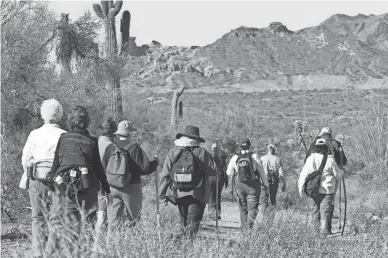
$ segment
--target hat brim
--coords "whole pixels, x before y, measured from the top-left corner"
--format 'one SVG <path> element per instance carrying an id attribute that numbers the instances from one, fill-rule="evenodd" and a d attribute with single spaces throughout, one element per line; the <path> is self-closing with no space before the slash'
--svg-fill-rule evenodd
<path id="1" fill-rule="evenodd" d="M 131 132 L 137 131 L 137 129 L 133 128 L 130 129 L 126 131 L 121 131 L 119 130 L 112 134 L 118 135 L 127 136 L 129 136 Z"/>
<path id="2" fill-rule="evenodd" d="M 206 140 L 196 135 L 189 134 L 185 133 L 177 133 L 176 138 L 177 139 L 181 138 L 179 137 L 185 136 L 190 138 L 195 139 L 202 143 L 206 142 L 204 141 Z"/>

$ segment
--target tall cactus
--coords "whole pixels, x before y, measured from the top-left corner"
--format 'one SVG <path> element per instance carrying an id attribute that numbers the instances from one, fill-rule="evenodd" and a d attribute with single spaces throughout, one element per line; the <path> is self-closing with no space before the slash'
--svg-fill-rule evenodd
<path id="1" fill-rule="evenodd" d="M 123 1 L 101 1 L 101 5 L 99 4 L 93 4 L 93 8 L 95 13 L 99 18 L 103 20 L 104 26 L 104 56 L 107 60 L 112 61 L 116 58 L 118 53 L 117 44 L 117 40 L 115 22 L 115 17 L 120 11 L 123 5 Z M 112 91 L 111 110 L 115 119 L 117 116 L 121 116 L 123 111 L 122 106 L 122 99 L 120 85 L 120 77 L 116 72 L 109 81 L 107 88 L 110 88 Z M 129 20 L 128 22 L 128 28 L 129 26 Z"/>
<path id="2" fill-rule="evenodd" d="M 124 54 L 129 52 L 129 48 L 130 30 L 130 21 L 131 17 L 130 12 L 126 10 L 126 11 L 123 12 L 122 15 L 120 26 L 121 36 L 121 54 Z"/>
<path id="3" fill-rule="evenodd" d="M 178 123 L 177 115 L 177 111 L 179 98 L 183 93 L 185 88 L 185 85 L 183 85 L 179 90 L 175 91 L 173 97 L 172 101 L 171 116 L 171 126 L 173 127 L 177 127 Z"/>

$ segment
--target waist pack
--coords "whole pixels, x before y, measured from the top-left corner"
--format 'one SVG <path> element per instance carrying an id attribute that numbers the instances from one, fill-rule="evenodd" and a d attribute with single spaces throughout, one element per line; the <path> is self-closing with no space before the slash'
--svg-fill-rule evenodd
<path id="1" fill-rule="evenodd" d="M 122 188 L 129 185 L 131 180 L 132 176 L 129 166 L 128 149 L 136 143 L 131 143 L 123 148 L 119 148 L 114 142 L 115 149 L 116 148 L 109 159 L 108 164 L 106 170 L 106 174 L 107 180 L 110 186 L 117 188 Z"/>
<path id="2" fill-rule="evenodd" d="M 303 186 L 303 189 L 305 193 L 307 196 L 312 198 L 318 194 L 321 182 L 321 178 L 322 172 L 326 164 L 328 155 L 324 155 L 323 159 L 319 168 L 319 169 L 315 171 L 308 175 Z"/>
<path id="3" fill-rule="evenodd" d="M 201 181 L 203 177 L 203 172 L 200 165 L 199 166 L 197 158 L 193 152 L 194 148 L 185 148 L 180 150 L 180 151 L 174 159 L 172 167 L 170 176 L 174 187 L 179 190 L 184 191 L 189 191 L 194 190 L 198 186 Z"/>
<path id="4" fill-rule="evenodd" d="M 249 181 L 253 179 L 253 173 L 254 175 L 252 160 L 251 153 L 249 152 L 247 153 L 243 153 L 245 154 L 240 153 L 236 161 L 237 169 L 237 179 L 241 182 L 245 182 Z"/>
<path id="5" fill-rule="evenodd" d="M 90 173 L 89 175 L 90 168 L 80 167 L 74 167 L 69 170 L 63 173 L 63 187 L 62 191 L 67 191 L 63 194 L 71 199 L 74 199 L 78 194 L 82 193 L 86 189 L 90 188 Z M 85 169 L 87 172 L 87 174 L 85 174 Z"/>
<path id="6" fill-rule="evenodd" d="M 27 168 L 33 170 L 30 172 L 28 172 L 33 174 L 28 176 L 32 179 L 30 180 L 35 180 L 41 182 L 52 182 L 51 173 L 51 166 L 42 164 L 37 164 L 30 168 Z"/>

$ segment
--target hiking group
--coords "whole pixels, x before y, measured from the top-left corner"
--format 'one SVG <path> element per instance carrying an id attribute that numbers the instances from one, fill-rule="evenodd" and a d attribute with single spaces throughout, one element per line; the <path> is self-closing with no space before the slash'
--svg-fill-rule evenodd
<path id="1" fill-rule="evenodd" d="M 124 120 L 117 125 L 111 118 L 101 124 L 104 133 L 97 139 L 89 134 L 88 127 L 90 122 L 87 110 L 81 106 L 75 106 L 68 116 L 69 133 L 59 127 L 63 114 L 62 105 L 55 99 L 43 100 L 40 110 L 44 125 L 30 133 L 23 150 L 22 163 L 24 171 L 20 184 L 21 188 L 28 189 L 32 211 L 32 251 L 34 257 L 42 257 L 44 251 L 51 252 L 55 245 L 50 243 L 51 233 L 46 237 L 44 231 L 48 213 L 50 221 L 56 221 L 61 214 L 76 228 L 82 217 L 86 216 L 87 221 L 95 225 L 97 240 L 106 223 L 108 235 L 112 234 L 123 219 L 124 211 L 128 212 L 128 219 L 132 227 L 141 218 L 142 204 L 142 189 L 141 176 L 151 174 L 156 171 L 159 162 L 156 156 L 151 161 L 136 141 L 132 140 L 132 133 L 136 130 L 130 121 Z M 271 144 L 267 146 L 267 154 L 261 157 L 251 151 L 251 143 L 249 139 L 244 139 L 235 153 L 229 153 L 216 142 L 211 145 L 211 153 L 200 145 L 206 141 L 200 136 L 199 127 L 188 125 L 183 132 L 178 133 L 172 149 L 168 152 L 161 172 L 158 196 L 164 205 L 169 202 L 177 206 L 182 226 L 178 236 L 186 236 L 192 239 L 198 231 L 207 203 L 209 211 L 209 217 L 218 221 L 221 217 L 221 193 L 223 188 L 228 188 L 231 181 L 231 190 L 237 194 L 241 226 L 243 230 L 252 228 L 258 214 L 260 201 L 262 205 L 263 217 L 272 221 L 276 205 L 276 197 L 280 182 L 282 191 L 286 191 L 286 178 L 281 160 L 277 155 L 275 146 Z M 314 200 L 313 216 L 317 229 L 324 234 L 330 234 L 334 207 L 334 199 L 339 180 L 343 175 L 342 167 L 347 162 L 339 142 L 331 138 L 331 128 L 323 128 L 317 140 L 313 142 L 308 152 L 298 183 L 300 195 L 306 194 Z"/>

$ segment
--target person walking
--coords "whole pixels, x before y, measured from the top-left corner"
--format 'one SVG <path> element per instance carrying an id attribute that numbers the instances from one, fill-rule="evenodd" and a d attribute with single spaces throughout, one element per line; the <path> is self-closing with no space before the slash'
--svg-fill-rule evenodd
<path id="1" fill-rule="evenodd" d="M 217 176 L 209 176 L 210 195 L 210 199 L 208 207 L 209 214 L 209 218 L 215 219 L 216 215 L 216 209 L 218 209 L 218 219 L 221 219 L 221 195 L 223 187 L 228 188 L 228 177 L 226 173 L 227 166 L 226 165 L 226 155 L 221 153 L 221 156 L 218 156 L 216 152 L 217 150 L 217 146 L 214 142 L 211 147 L 211 153 L 217 167 Z M 217 199 L 218 194 L 218 204 L 216 203 Z M 218 183 L 218 187 L 217 186 Z M 218 188 L 218 192 L 217 191 Z"/>
<path id="2" fill-rule="evenodd" d="M 282 192 L 286 191 L 286 180 L 284 175 L 284 171 L 282 163 L 280 159 L 276 154 L 276 147 L 272 144 L 267 145 L 267 154 L 261 157 L 260 159 L 262 163 L 265 174 L 267 178 L 268 183 L 268 187 L 261 185 L 261 201 L 262 205 L 263 215 L 264 216 L 269 212 L 273 217 L 276 206 L 277 201 L 276 200 L 276 196 L 278 191 L 279 185 L 280 180 L 282 184 Z"/>
<path id="3" fill-rule="evenodd" d="M 89 134 L 87 129 L 90 122 L 87 110 L 81 106 L 75 106 L 69 116 L 68 123 L 71 132 L 62 134 L 59 140 L 56 150 L 51 173 L 55 176 L 54 180 L 57 186 L 61 191 L 63 199 L 63 203 L 67 217 L 77 225 L 82 217 L 80 211 L 84 213 L 88 222 L 92 222 L 96 215 L 97 205 L 97 193 L 99 191 L 106 196 L 108 205 L 112 204 L 112 197 L 110 193 L 110 188 L 104 171 L 100 159 L 97 139 Z"/>
<path id="4" fill-rule="evenodd" d="M 216 165 L 210 153 L 199 145 L 206 141 L 200 137 L 200 130 L 197 126 L 188 125 L 183 132 L 176 134 L 175 146 L 168 152 L 161 174 L 161 178 L 159 190 L 159 196 L 162 202 L 166 203 L 168 198 L 176 200 L 180 216 L 181 225 L 188 228 L 188 237 L 193 239 L 198 232 L 200 223 L 202 220 L 206 204 L 209 200 L 210 195 L 209 182 L 209 176 L 216 176 Z M 170 197 L 165 193 L 169 190 L 173 191 Z M 181 236 L 186 234 L 186 230 L 182 229 Z"/>
<path id="5" fill-rule="evenodd" d="M 34 130 L 30 133 L 23 149 L 22 158 L 22 165 L 25 172 L 30 171 L 28 179 L 29 183 L 29 192 L 32 214 L 32 253 L 33 257 L 43 257 L 45 226 L 44 213 L 48 210 L 49 198 L 49 193 L 53 195 L 54 187 L 53 186 L 50 173 L 54 158 L 56 147 L 61 136 L 66 131 L 61 129 L 58 125 L 63 115 L 63 109 L 61 104 L 55 99 L 48 99 L 43 102 L 40 109 L 41 117 L 45 124 L 39 128 Z M 60 197 L 54 194 L 53 199 L 53 205 L 52 209 L 57 209 L 60 204 Z"/>
<path id="6" fill-rule="evenodd" d="M 318 171 L 322 163 L 325 162 L 320 176 L 319 193 L 312 197 L 314 203 L 312 215 L 313 219 L 313 223 L 317 231 L 324 236 L 331 234 L 331 229 L 332 217 L 334 206 L 335 191 L 338 180 L 342 178 L 344 174 L 342 170 L 338 167 L 333 154 L 329 154 L 329 147 L 327 144 L 325 139 L 318 139 L 315 144 L 312 154 L 308 157 L 299 177 L 298 184 L 299 192 L 301 196 L 305 195 L 303 188 L 307 177 L 315 171 Z"/>
<path id="7" fill-rule="evenodd" d="M 235 177 L 235 190 L 238 198 L 238 202 L 240 213 L 241 229 L 253 228 L 255 220 L 257 216 L 260 196 L 261 184 L 268 188 L 268 182 L 258 155 L 250 151 L 251 144 L 249 139 L 245 139 L 240 145 L 241 151 L 232 157 L 227 168 L 227 175 L 232 178 Z"/>
<path id="8" fill-rule="evenodd" d="M 154 172 L 159 164 L 157 159 L 150 161 L 146 154 L 137 142 L 132 141 L 132 132 L 136 131 L 131 122 L 127 120 L 119 122 L 117 131 L 114 134 L 118 136 L 116 143 L 111 143 L 106 149 L 102 162 L 103 167 L 107 175 L 111 188 L 113 200 L 112 206 L 108 207 L 107 215 L 108 219 L 108 235 L 112 233 L 120 222 L 122 218 L 125 206 L 128 213 L 132 225 L 135 225 L 140 218 L 142 207 L 142 198 L 143 200 L 142 190 L 141 175 L 148 175 Z"/>

